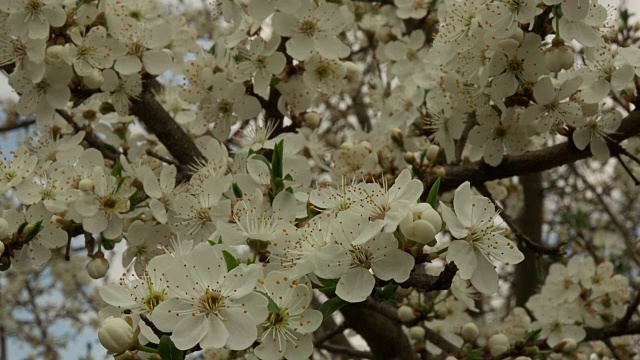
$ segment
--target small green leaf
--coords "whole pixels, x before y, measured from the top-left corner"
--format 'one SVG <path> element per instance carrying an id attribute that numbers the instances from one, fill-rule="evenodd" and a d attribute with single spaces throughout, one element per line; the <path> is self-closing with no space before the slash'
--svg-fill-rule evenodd
<path id="1" fill-rule="evenodd" d="M 230 271 L 239 266 L 239 261 L 230 253 L 225 250 L 221 250 L 226 263 L 227 269 L 227 271 Z"/>
<path id="2" fill-rule="evenodd" d="M 120 177 L 123 169 L 122 165 L 119 159 L 118 159 L 114 167 L 111 172 L 111 175 L 115 177 Z"/>
<path id="3" fill-rule="evenodd" d="M 399 286 L 396 284 L 391 284 L 391 283 L 379 288 L 378 287 L 377 296 L 382 300 L 390 300 L 396 292 Z"/>
<path id="4" fill-rule="evenodd" d="M 176 348 L 171 339 L 169 335 L 163 335 L 160 340 L 158 350 L 160 356 L 162 360 L 183 360 L 184 358 L 183 351 Z"/>
<path id="5" fill-rule="evenodd" d="M 144 192 L 140 191 L 141 190 L 137 190 L 131 195 L 129 200 L 132 207 L 137 205 L 143 200 L 145 195 Z"/>
<path id="6" fill-rule="evenodd" d="M 540 336 L 542 329 L 536 329 L 534 330 L 528 331 L 523 337 L 523 341 L 524 339 L 525 343 L 529 343 L 534 341 L 538 339 Z"/>
<path id="7" fill-rule="evenodd" d="M 319 308 L 319 310 L 323 316 L 323 320 L 325 320 L 331 316 L 334 312 L 344 307 L 350 303 L 338 297 L 333 297 L 324 302 Z"/>
<path id="8" fill-rule="evenodd" d="M 326 279 L 318 277 L 317 277 L 320 282 L 323 286 L 324 287 L 319 289 L 319 290 L 325 293 L 334 293 L 336 288 L 339 281 L 339 279 Z"/>
<path id="9" fill-rule="evenodd" d="M 439 176 L 432 186 L 429 192 L 426 203 L 430 204 L 433 209 L 436 209 L 439 189 L 441 179 Z"/>
<path id="10" fill-rule="evenodd" d="M 266 297 L 268 300 L 268 311 L 271 313 L 279 313 L 280 311 L 280 309 L 276 302 L 273 299 L 268 293 L 261 291 L 255 291 L 262 295 Z"/>
<path id="11" fill-rule="evenodd" d="M 274 147 L 274 151 L 272 159 L 272 163 L 273 174 L 274 178 L 283 178 L 283 160 L 284 140 L 279 141 Z"/>
<path id="12" fill-rule="evenodd" d="M 237 199 L 242 198 L 244 194 L 242 190 L 235 181 L 232 184 L 232 187 L 234 195 Z"/>

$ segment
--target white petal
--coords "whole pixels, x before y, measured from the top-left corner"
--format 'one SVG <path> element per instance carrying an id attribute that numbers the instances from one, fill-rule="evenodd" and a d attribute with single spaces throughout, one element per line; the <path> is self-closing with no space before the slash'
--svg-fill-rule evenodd
<path id="1" fill-rule="evenodd" d="M 484 294 L 492 294 L 497 292 L 499 283 L 498 280 L 498 275 L 494 267 L 488 259 L 480 252 L 476 252 L 477 264 L 476 268 L 470 280 L 471 282 L 478 291 Z"/>
<path id="2" fill-rule="evenodd" d="M 336 295 L 348 302 L 355 303 L 364 301 L 371 293 L 375 285 L 375 280 L 372 274 L 366 269 L 362 267 L 356 267 L 346 271 L 340 279 L 336 288 Z"/>
<path id="3" fill-rule="evenodd" d="M 382 280 L 387 280 L 394 279 L 395 281 L 400 283 L 406 281 L 409 277 L 415 263 L 415 259 L 409 254 L 399 249 L 394 249 L 381 256 L 383 257 L 372 262 L 371 267 L 376 277 Z"/>
<path id="4" fill-rule="evenodd" d="M 467 241 L 461 240 L 456 240 L 451 242 L 448 249 L 446 259 L 449 262 L 454 262 L 459 269 L 458 274 L 464 280 L 469 280 L 477 268 L 477 257 L 474 248 Z"/>

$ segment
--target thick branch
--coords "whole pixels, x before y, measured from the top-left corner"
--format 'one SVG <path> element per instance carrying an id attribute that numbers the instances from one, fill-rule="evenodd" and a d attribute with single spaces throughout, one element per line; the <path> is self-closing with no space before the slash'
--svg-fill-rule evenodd
<path id="1" fill-rule="evenodd" d="M 413 287 L 418 288 L 427 292 L 439 290 L 448 290 L 451 286 L 452 281 L 458 269 L 454 263 L 450 262 L 445 267 L 443 271 L 438 276 L 434 276 L 426 274 L 422 274 L 412 273 L 408 280 L 399 285 L 405 288 Z"/>
<path id="2" fill-rule="evenodd" d="M 156 80 L 152 79 L 146 81 L 142 94 L 136 99 L 131 99 L 131 106 L 132 112 L 146 127 L 150 132 L 154 134 L 180 164 L 187 166 L 196 164 L 198 159 L 202 159 L 204 157 L 193 141 L 156 99 L 153 91 L 161 86 Z"/>
<path id="3" fill-rule="evenodd" d="M 477 183 L 515 176 L 545 171 L 560 166 L 578 161 L 592 156 L 589 146 L 583 150 L 576 149 L 571 140 L 563 143 L 537 150 L 518 156 L 506 156 L 498 166 L 494 167 L 487 164 L 482 160 L 462 165 L 451 165 L 445 166 L 445 175 L 441 180 L 440 190 L 445 191 L 454 189 L 465 181 L 472 179 Z M 620 142 L 640 133 L 640 111 L 636 110 L 628 115 L 622 122 L 617 132 L 611 135 L 611 139 L 616 142 Z M 431 184 L 437 179 L 437 175 L 431 174 L 424 179 L 427 184 Z M 427 192 L 431 186 L 426 186 Z"/>

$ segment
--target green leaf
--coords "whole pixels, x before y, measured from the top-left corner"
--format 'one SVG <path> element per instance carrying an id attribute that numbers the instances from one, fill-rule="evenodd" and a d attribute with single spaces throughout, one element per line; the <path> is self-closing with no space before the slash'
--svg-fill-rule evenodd
<path id="1" fill-rule="evenodd" d="M 284 140 L 279 141 L 274 147 L 274 151 L 272 159 L 272 163 L 273 174 L 274 178 L 279 179 L 283 178 L 283 160 Z"/>
<path id="2" fill-rule="evenodd" d="M 350 303 L 338 297 L 333 297 L 324 302 L 319 308 L 319 310 L 323 316 L 323 320 L 325 320 L 331 316 L 334 312 L 344 307 Z"/>
<path id="3" fill-rule="evenodd" d="M 183 351 L 176 348 L 171 339 L 169 335 L 163 335 L 160 340 L 158 350 L 160 356 L 162 360 L 183 360 L 184 358 Z"/>
<path id="4" fill-rule="evenodd" d="M 122 165 L 119 159 L 118 159 L 114 167 L 111 172 L 111 175 L 115 177 L 120 177 L 123 169 Z"/>
<path id="5" fill-rule="evenodd" d="M 439 189 L 441 179 L 439 176 L 432 186 L 429 192 L 426 203 L 430 204 L 433 209 L 436 209 Z"/>
<path id="6" fill-rule="evenodd" d="M 240 188 L 236 182 L 232 182 L 232 187 L 234 195 L 237 199 L 242 198 L 244 194 L 243 193 L 242 189 Z"/>
<path id="7" fill-rule="evenodd" d="M 227 271 L 230 271 L 239 266 L 239 261 L 230 253 L 225 250 L 221 250 L 226 263 L 227 269 Z"/>
<path id="8" fill-rule="evenodd" d="M 319 290 L 325 293 L 334 293 L 336 288 L 339 281 L 339 279 L 326 279 L 318 277 L 317 277 L 320 282 L 323 286 L 324 287 L 319 289 Z"/>
<path id="9" fill-rule="evenodd" d="M 145 195 L 144 192 L 140 191 L 141 190 L 136 190 L 130 197 L 130 203 L 132 206 L 133 207 L 137 205 L 143 200 Z"/>
<path id="10" fill-rule="evenodd" d="M 524 339 L 525 343 L 529 343 L 534 341 L 538 339 L 540 336 L 542 329 L 536 329 L 534 330 L 528 331 L 523 337 L 523 341 Z"/>
<path id="11" fill-rule="evenodd" d="M 378 289 L 377 293 L 376 293 L 379 298 L 383 300 L 390 300 L 396 292 L 399 286 L 396 284 L 392 284 L 390 283 Z"/>
<path id="12" fill-rule="evenodd" d="M 261 291 L 255 291 L 262 295 L 266 297 L 268 300 L 268 311 L 271 313 L 279 313 L 280 311 L 280 309 L 276 302 L 273 299 L 268 293 Z"/>

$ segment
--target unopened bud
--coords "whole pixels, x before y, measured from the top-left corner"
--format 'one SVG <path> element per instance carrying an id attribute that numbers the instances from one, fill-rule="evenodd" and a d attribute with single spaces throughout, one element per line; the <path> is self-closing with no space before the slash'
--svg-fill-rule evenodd
<path id="1" fill-rule="evenodd" d="M 79 182 L 78 187 L 81 191 L 88 192 L 92 192 L 94 189 L 95 183 L 93 180 L 89 179 L 83 179 Z"/>
<path id="2" fill-rule="evenodd" d="M 1 240 L 8 237 L 9 233 L 9 225 L 7 221 L 3 218 L 0 218 L 0 240 Z M 2 252 L 3 251 L 0 251 L 0 255 Z"/>
<path id="3" fill-rule="evenodd" d="M 433 170 L 436 175 L 436 176 L 441 177 L 441 178 L 445 176 L 446 172 L 443 166 L 437 166 L 433 168 Z"/>
<path id="4" fill-rule="evenodd" d="M 403 133 L 400 129 L 396 128 L 391 131 L 391 138 L 394 143 L 400 147 L 404 147 L 404 138 Z"/>
<path id="5" fill-rule="evenodd" d="M 87 75 L 82 78 L 82 82 L 90 89 L 97 89 L 101 87 L 104 82 L 104 78 L 101 71 L 97 70 L 93 71 L 92 71 Z"/>
<path id="6" fill-rule="evenodd" d="M 116 354 L 129 350 L 136 345 L 137 338 L 130 324 L 123 319 L 110 316 L 109 318 L 105 319 L 98 333 L 99 342 L 111 353 Z"/>
<path id="7" fill-rule="evenodd" d="M 94 279 L 98 279 L 103 278 L 106 274 L 109 268 L 109 262 L 104 258 L 104 254 L 100 251 L 87 265 L 87 270 L 90 277 Z"/>
<path id="8" fill-rule="evenodd" d="M 499 333 L 494 335 L 489 339 L 488 343 L 491 355 L 493 356 L 497 356 L 505 352 L 509 349 L 509 339 L 503 334 Z"/>
<path id="9" fill-rule="evenodd" d="M 45 61 L 48 64 L 54 64 L 60 61 L 67 61 L 68 55 L 67 57 L 67 52 L 63 46 L 59 45 L 54 45 L 46 48 L 46 52 Z"/>
<path id="10" fill-rule="evenodd" d="M 577 343 L 575 339 L 571 338 L 564 338 L 552 348 L 555 352 L 568 353 L 575 351 L 577 347 Z"/>
<path id="11" fill-rule="evenodd" d="M 564 41 L 561 39 L 554 39 L 551 47 L 546 50 L 544 56 L 545 64 L 550 71 L 554 72 L 558 72 L 562 70 L 568 70 L 572 68 L 574 64 L 574 53 L 572 49 L 564 44 Z"/>
<path id="12" fill-rule="evenodd" d="M 413 321 L 416 317 L 414 311 L 411 307 L 404 305 L 398 309 L 398 315 L 399 319 L 403 322 L 408 322 Z"/>
<path id="13" fill-rule="evenodd" d="M 472 322 L 469 322 L 462 326 L 460 333 L 462 337 L 466 342 L 473 343 L 479 336 L 479 330 L 476 324 Z"/>
<path id="14" fill-rule="evenodd" d="M 353 143 L 349 142 L 345 142 L 340 145 L 341 150 L 342 149 L 347 150 L 352 148 L 353 147 Z"/>
<path id="15" fill-rule="evenodd" d="M 530 357 L 526 356 L 518 356 L 518 357 L 514 359 L 516 360 L 533 360 Z"/>
<path id="16" fill-rule="evenodd" d="M 305 125 L 309 128 L 312 129 L 316 129 L 319 125 L 321 121 L 321 119 L 320 115 L 316 112 L 310 111 L 311 112 L 306 112 L 303 117 L 305 121 Z"/>
<path id="17" fill-rule="evenodd" d="M 3 254 L 5 249 L 5 245 L 0 238 L 0 255 L 2 255 Z"/>
<path id="18" fill-rule="evenodd" d="M 415 164 L 416 161 L 415 156 L 413 152 L 405 152 L 404 156 L 405 162 L 412 165 Z"/>
<path id="19" fill-rule="evenodd" d="M 347 72 L 347 76 L 350 77 L 361 74 L 360 73 L 360 71 L 357 65 L 354 63 L 350 61 L 344 61 L 343 64 Z"/>
<path id="20" fill-rule="evenodd" d="M 409 329 L 409 334 L 410 336 L 413 340 L 420 341 L 424 339 L 426 332 L 424 328 L 420 326 L 414 326 Z"/>
<path id="21" fill-rule="evenodd" d="M 427 148 L 426 157 L 428 161 L 433 161 L 437 156 L 440 149 L 439 146 L 435 145 L 431 145 Z"/>

